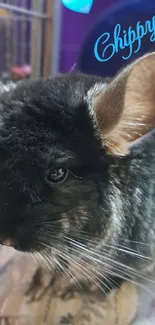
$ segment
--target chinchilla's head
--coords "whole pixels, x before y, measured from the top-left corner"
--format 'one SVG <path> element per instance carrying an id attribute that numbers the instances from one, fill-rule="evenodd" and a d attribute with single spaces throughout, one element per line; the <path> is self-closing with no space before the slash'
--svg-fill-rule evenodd
<path id="1" fill-rule="evenodd" d="M 112 80 L 105 81 L 101 78 L 79 74 L 69 74 L 46 80 L 29 80 L 21 82 L 14 88 L 2 92 L 0 100 L 0 239 L 3 244 L 10 245 L 20 250 L 30 252 L 40 252 L 49 248 L 61 251 L 61 258 L 79 250 L 88 255 L 90 247 L 97 248 L 111 242 L 114 246 L 123 235 L 127 235 L 127 229 L 124 211 L 125 194 L 119 177 L 123 178 L 121 170 L 131 159 L 131 150 L 134 143 L 154 127 L 155 123 L 155 111 L 154 107 L 155 99 L 154 85 L 155 75 L 155 54 L 150 54 L 135 62 L 122 71 Z M 124 181 L 126 181 L 127 176 L 124 169 Z"/>

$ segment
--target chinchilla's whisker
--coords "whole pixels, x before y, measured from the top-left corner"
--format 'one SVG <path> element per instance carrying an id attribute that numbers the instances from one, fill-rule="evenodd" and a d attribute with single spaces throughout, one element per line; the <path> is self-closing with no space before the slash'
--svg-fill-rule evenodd
<path id="1" fill-rule="evenodd" d="M 54 269 L 57 273 L 58 271 L 58 274 L 63 274 L 65 269 L 64 268 L 63 266 L 54 255 L 51 260 L 51 256 L 48 256 L 47 254 L 43 257 L 48 260 L 49 266 L 51 270 L 51 265 L 53 270 Z M 56 263 L 53 263 L 53 259 L 54 261 Z"/>
<path id="2" fill-rule="evenodd" d="M 46 255 L 44 251 L 44 254 L 42 254 L 42 257 L 45 263 L 45 266 L 50 270 L 48 271 L 54 270 L 56 273 L 61 274 L 63 273 L 63 268 L 62 266 L 56 258 L 54 255 L 51 260 L 50 256 L 49 258 L 47 251 L 46 253 Z"/>
<path id="3" fill-rule="evenodd" d="M 116 276 L 116 277 L 121 279 L 132 283 L 138 287 L 142 289 L 155 297 L 155 292 L 151 291 L 153 290 L 147 289 L 149 288 L 145 285 L 134 280 L 135 279 L 128 278 L 126 274 L 124 275 L 123 273 L 123 275 L 114 271 L 109 270 L 109 275 Z"/>
<path id="4" fill-rule="evenodd" d="M 134 252 L 139 253 L 138 251 L 130 247 L 124 245 L 118 244 L 117 243 L 117 247 L 124 248 Z M 144 243 L 140 243 L 138 244 L 142 244 Z M 113 247 L 115 247 L 114 245 Z M 107 243 L 107 245 L 108 245 L 108 244 Z"/>
<path id="5" fill-rule="evenodd" d="M 109 268 L 107 270 L 107 274 L 109 271 L 109 269 L 112 270 L 114 269 L 115 271 L 122 272 L 124 275 L 124 273 L 130 277 L 130 278 L 133 277 L 135 278 L 135 276 L 137 280 L 141 280 L 146 281 L 149 283 L 153 284 L 154 286 L 155 282 L 155 281 L 150 278 L 146 277 L 145 276 L 134 269 L 132 268 L 129 269 L 126 265 L 122 263 L 121 265 L 117 264 L 119 263 L 113 259 L 110 259 L 110 261 L 108 257 L 109 263 Z M 100 260 L 98 260 L 95 262 L 100 264 Z M 105 259 L 107 263 L 107 256 Z M 103 263 L 104 265 L 104 262 Z"/>
<path id="6" fill-rule="evenodd" d="M 54 262 L 57 262 L 54 256 L 52 260 L 49 259 L 49 258 L 47 254 L 46 255 L 42 255 L 45 260 L 45 261 L 49 264 L 47 265 L 51 267 L 51 265 L 54 270 L 55 266 Z"/>
<path id="7" fill-rule="evenodd" d="M 48 268 L 50 271 L 50 268 L 48 262 L 44 257 L 42 254 L 43 253 L 37 252 L 36 255 L 37 256 L 40 263 L 40 265 L 44 264 L 44 267 Z"/>
<path id="8" fill-rule="evenodd" d="M 78 232 L 73 234 L 74 238 L 79 239 L 86 240 L 86 242 L 91 243 L 96 245 L 99 242 L 98 239 L 93 238 L 92 236 L 85 233 L 85 231 L 80 230 L 80 235 Z M 121 238 L 119 236 L 119 241 L 124 241 L 126 243 L 137 244 L 143 246 L 149 247 L 149 244 L 143 242 L 130 240 L 131 239 Z M 117 244 L 117 246 L 123 248 L 125 247 L 130 250 L 134 250 L 133 251 L 135 250 L 131 248 L 129 248 L 123 245 L 119 244 Z M 113 245 L 111 244 L 113 243 L 109 242 L 110 245 Z M 105 244 L 108 245 L 108 242 Z M 138 253 L 138 251 L 135 251 L 136 252 Z M 116 248 L 116 246 L 113 247 Z"/>
<path id="9" fill-rule="evenodd" d="M 108 247 L 106 248 L 111 248 L 121 252 L 123 252 L 129 255 L 131 255 L 137 257 L 141 259 L 152 260 L 152 259 L 151 257 L 145 256 L 133 250 L 131 250 L 126 247 L 123 248 L 106 244 L 104 246 Z"/>
<path id="10" fill-rule="evenodd" d="M 70 272 L 71 271 L 67 269 L 67 264 L 66 262 L 66 268 L 62 267 L 64 266 L 62 264 L 64 264 L 65 264 L 65 262 L 64 258 L 66 258 L 66 253 L 65 255 L 63 254 L 58 250 L 57 253 L 59 258 L 62 258 L 63 263 L 58 262 L 58 259 L 57 261 L 59 265 L 59 267 L 63 270 L 62 274 L 64 274 L 68 275 L 69 279 L 72 279 L 74 281 L 75 285 L 78 288 L 76 289 L 82 290 L 82 286 L 81 285 L 74 275 Z M 67 260 L 69 260 L 69 258 L 71 257 L 67 256 Z M 85 277 L 82 278 L 85 280 Z M 51 259 L 51 256 L 50 257 Z"/>
<path id="11" fill-rule="evenodd" d="M 134 126 L 132 127 L 139 126 L 145 126 L 146 124 L 147 123 L 142 123 L 137 121 L 138 122 L 135 121 L 131 122 L 133 121 L 129 122 L 125 122 L 125 124 L 123 123 L 124 126 L 132 126 L 130 127 Z M 151 126 L 150 123 L 149 126 Z M 147 125 L 148 125 L 149 124 L 147 124 Z"/>
<path id="12" fill-rule="evenodd" d="M 91 253 L 95 255 L 96 256 L 102 257 L 101 256 L 102 253 L 106 253 L 108 251 L 103 248 L 100 253 L 98 253 L 94 250 L 91 251 L 89 247 L 74 240 L 67 236 L 64 236 L 64 237 L 67 241 L 71 242 L 71 244 L 79 249 L 80 249 L 84 250 L 90 254 Z M 125 250 L 125 247 L 124 249 L 116 247 L 112 245 L 105 244 L 103 245 L 108 247 L 106 248 L 112 248 L 112 249 L 120 251 L 130 255 L 137 256 L 135 257 L 148 260 L 152 260 L 152 258 L 145 256 L 133 251 L 132 253 L 130 250 Z"/>
<path id="13" fill-rule="evenodd" d="M 127 268 L 126 270 L 126 265 L 124 264 L 123 263 L 122 267 L 115 265 L 115 261 L 116 263 L 115 259 L 112 264 L 112 266 L 109 262 L 110 267 L 111 266 L 110 270 L 114 270 L 119 272 L 123 272 L 122 273 L 127 275 L 131 278 L 135 277 L 138 281 L 139 280 L 147 281 L 147 282 L 152 284 L 155 285 L 155 281 L 148 277 L 146 277 L 141 274 L 134 269 L 128 270 Z M 109 270 L 108 271 L 109 273 Z"/>
<path id="14" fill-rule="evenodd" d="M 44 241 L 44 247 L 45 245 L 45 241 L 48 243 L 51 238 L 53 242 L 55 240 L 58 238 L 54 235 L 56 234 L 51 235 L 47 233 L 46 232 L 46 236 L 43 232 L 42 235 L 40 232 L 38 235 L 38 242 L 43 243 Z M 48 248 L 50 248 L 50 247 L 47 243 Z"/>
<path id="15" fill-rule="evenodd" d="M 78 275 L 80 271 L 80 277 L 83 278 L 84 281 L 88 278 L 92 280 L 96 285 L 98 285 L 96 281 L 96 280 L 100 281 L 101 283 L 101 280 L 98 278 L 97 280 L 96 277 L 94 277 L 94 272 L 93 274 L 89 272 L 90 271 L 85 268 L 85 266 L 84 268 L 82 264 L 77 262 L 77 260 L 80 260 L 80 262 L 84 262 L 81 259 L 77 258 L 75 259 L 72 257 L 63 253 L 63 252 L 58 251 L 58 255 L 62 257 L 63 259 L 65 258 L 69 261 L 74 265 L 74 267 L 78 268 Z M 100 285 L 100 288 L 103 292 L 103 289 Z M 75 279 L 77 283 L 77 280 L 74 276 L 74 281 Z M 106 286 L 103 282 L 102 283 L 102 285 Z M 73 277 L 73 276 L 70 272 L 71 277 Z M 107 289 L 110 290 L 110 288 Z M 82 277 L 81 275 L 82 272 Z"/>
<path id="16" fill-rule="evenodd" d="M 36 253 L 35 250 L 31 249 L 29 255 L 30 253 L 30 255 L 34 260 L 36 263 L 40 265 L 40 260 L 39 262 L 37 255 L 36 257 Z"/>
<path id="17" fill-rule="evenodd" d="M 51 270 L 51 267 L 56 270 L 62 273 L 61 274 L 65 273 L 63 272 L 67 272 L 67 274 L 71 277 L 73 276 L 65 269 L 63 265 L 65 262 L 64 260 L 63 263 L 59 263 L 61 262 L 56 258 L 56 256 L 51 255 L 49 252 L 50 249 L 51 252 L 51 248 L 50 246 L 43 243 L 42 244 L 43 246 L 48 249 L 44 251 L 44 255 L 42 254 L 43 261 L 44 260 L 47 264 L 49 269 Z"/>
<path id="18" fill-rule="evenodd" d="M 85 265 L 90 266 L 91 266 L 91 271 L 93 272 L 93 274 L 86 268 L 81 265 L 83 261 L 83 259 L 76 256 L 75 254 L 73 259 L 73 257 L 65 253 L 58 251 L 59 258 L 60 257 L 62 257 L 64 263 L 64 259 L 72 263 L 74 263 L 75 269 L 76 267 L 81 274 L 84 279 L 88 278 L 96 284 L 101 290 L 105 292 L 105 291 L 102 286 L 106 287 L 109 290 L 111 290 L 110 287 L 105 284 L 101 279 L 101 277 L 105 279 L 107 282 L 107 276 L 103 273 L 114 276 L 123 280 L 129 281 L 134 284 L 140 287 L 146 291 L 152 294 L 153 292 L 150 291 L 147 287 L 147 286 L 140 283 L 131 277 L 135 277 L 142 280 L 146 280 L 148 282 L 155 284 L 155 282 L 148 278 L 144 277 L 141 275 L 135 270 L 129 267 L 128 267 L 122 263 L 118 262 L 113 259 L 108 257 L 108 256 L 105 257 L 105 261 L 95 258 L 90 254 L 86 254 L 86 251 L 85 254 L 81 257 L 85 257 L 87 259 L 87 263 L 85 260 Z M 76 285 L 78 281 L 78 286 L 80 285 L 79 284 L 78 280 L 71 273 L 71 272 L 66 269 L 64 271 L 62 264 L 58 262 L 58 265 L 62 268 L 64 272 L 70 276 L 76 283 Z M 53 268 L 52 258 L 51 254 L 48 258 L 48 268 L 51 263 Z M 97 265 L 101 266 L 102 273 L 97 270 L 94 266 L 98 266 Z M 45 259 L 45 255 L 41 257 L 47 262 L 46 257 Z M 93 262 L 93 266 L 92 267 L 90 262 L 90 265 L 88 261 L 89 259 L 91 263 L 92 262 Z M 45 245 L 49 250 L 50 246 L 46 245 Z M 81 247 L 84 248 L 80 245 L 79 245 L 81 249 Z M 107 257 L 108 259 L 108 264 L 107 261 Z M 93 254 L 94 256 L 94 251 Z"/>
<path id="19" fill-rule="evenodd" d="M 71 262 L 75 264 L 74 265 L 75 269 L 77 269 L 79 275 L 80 272 L 80 278 L 84 280 L 84 282 L 90 281 L 93 282 L 105 295 L 105 292 L 104 287 L 108 288 L 109 291 L 110 289 L 101 279 L 96 276 L 96 274 L 88 272 L 88 270 L 79 264 L 74 260 Z"/>
<path id="20" fill-rule="evenodd" d="M 82 260 L 83 256 L 86 260 L 87 258 L 87 263 L 85 262 L 89 267 L 93 262 L 93 265 L 98 266 L 103 269 L 108 273 L 111 269 L 113 269 L 117 272 L 123 276 L 124 276 L 124 273 L 130 278 L 134 276 L 135 277 L 142 280 L 146 280 L 146 281 L 154 284 L 155 282 L 152 280 L 143 276 L 144 275 L 140 274 L 132 268 L 117 261 L 110 257 L 109 252 L 108 254 L 106 250 L 101 258 L 101 254 L 99 254 L 94 251 L 92 251 L 88 249 L 83 245 L 74 241 L 73 240 L 72 244 L 74 243 L 75 248 L 80 252 L 81 250 L 82 254 L 82 258 L 80 260 L 76 255 L 76 251 L 75 254 L 75 259 L 65 253 L 61 253 L 62 258 L 66 259 L 70 262 L 74 262 L 74 265 L 77 264 L 77 260 L 81 261 L 78 265 L 81 269 Z M 103 278 L 103 274 L 98 274 L 98 272 L 93 266 L 93 272 L 96 272 L 96 274 L 101 275 Z M 46 248 L 50 249 L 49 245 L 43 244 Z M 87 275 L 92 278 L 92 273 L 90 276 L 89 272 Z M 51 254 L 50 256 L 50 261 L 51 259 Z M 86 268 L 85 271 L 86 273 Z"/>
<path id="21" fill-rule="evenodd" d="M 53 228 L 55 231 L 55 229 L 59 230 L 60 227 L 59 227 L 58 223 L 55 222 L 54 224 L 54 221 L 50 223 L 49 221 L 40 221 L 39 227 L 41 228 L 36 230 L 38 230 L 43 231 L 42 227 L 44 228 L 45 226 L 45 229 L 49 229 L 51 232 Z M 33 224 L 32 222 L 32 226 L 36 227 L 37 225 L 38 227 L 38 224 L 34 222 Z"/>
<path id="22" fill-rule="evenodd" d="M 104 267 L 109 264 L 109 266 L 115 268 L 119 268 L 119 270 L 121 270 L 120 268 L 124 269 L 127 275 L 127 271 L 129 276 L 135 276 L 139 278 L 140 279 L 145 280 L 153 284 L 155 284 L 155 281 L 154 281 L 151 279 L 145 277 L 134 269 L 133 268 L 126 265 L 111 258 L 109 254 L 104 252 L 104 253 L 101 261 L 101 255 L 93 251 L 93 252 L 78 244 L 77 246 L 75 243 L 74 243 L 77 248 L 83 250 L 85 253 L 85 257 L 94 263 L 95 262 L 96 264 L 103 265 Z"/>
<path id="23" fill-rule="evenodd" d="M 134 302 L 135 301 L 134 297 L 130 294 L 129 293 L 124 287 L 125 286 L 121 286 L 121 289 L 126 295 L 130 300 Z M 114 284 L 114 287 L 118 288 L 119 286 L 118 282 L 112 278 L 112 280 L 110 277 L 110 281 Z"/>
<path id="24" fill-rule="evenodd" d="M 56 256 L 52 256 L 52 260 L 51 261 L 48 257 L 48 252 L 44 250 L 45 251 L 35 252 L 34 252 L 40 263 L 40 265 L 45 264 L 43 265 L 51 271 L 51 267 L 54 270 L 56 270 L 56 262 L 54 265 L 54 261 L 57 262 L 56 258 L 54 257 Z"/>
<path id="25" fill-rule="evenodd" d="M 146 243 L 138 241 L 134 241 L 132 240 L 119 237 L 119 240 L 122 241 L 123 241 L 136 244 L 141 245 L 143 245 L 149 247 L 150 245 Z"/>
<path id="26" fill-rule="evenodd" d="M 70 270 L 68 270 L 67 266 L 64 270 L 64 273 L 70 276 L 68 277 L 75 282 L 74 283 L 77 288 L 77 289 L 81 290 L 82 288 L 82 287 L 79 282 L 76 278 L 72 273 Z M 64 256 L 60 253 L 62 252 L 58 252 L 59 259 L 60 258 L 62 258 L 64 264 Z"/>
<path id="27" fill-rule="evenodd" d="M 88 269 L 87 269 L 82 265 L 83 261 L 82 259 L 78 257 L 74 258 L 71 258 L 73 257 L 67 255 L 67 259 L 69 259 L 71 262 L 72 263 L 78 267 L 79 267 L 80 272 L 82 269 L 85 273 L 83 274 L 86 275 L 90 277 L 92 280 L 92 275 L 93 277 L 95 273 L 96 273 L 106 280 L 108 279 L 104 275 L 99 272 L 94 268 L 93 267 L 92 265 L 91 268 L 92 272 L 93 270 L 93 276 L 92 274 L 88 272 Z M 97 280 L 102 284 L 109 290 L 111 289 L 102 281 L 101 280 L 99 277 L 96 277 L 96 281 Z M 84 261 L 87 266 L 90 267 L 90 264 L 88 262 Z M 62 258 L 66 257 L 66 254 L 61 253 L 61 255 L 64 257 Z M 80 263 L 77 262 L 79 261 Z M 87 272 L 87 275 L 86 273 Z"/>
<path id="28" fill-rule="evenodd" d="M 37 263 L 40 265 L 38 266 L 44 266 L 44 267 L 49 269 L 48 264 L 47 262 L 41 254 L 42 253 L 36 252 L 38 251 L 33 251 L 32 255 Z"/>

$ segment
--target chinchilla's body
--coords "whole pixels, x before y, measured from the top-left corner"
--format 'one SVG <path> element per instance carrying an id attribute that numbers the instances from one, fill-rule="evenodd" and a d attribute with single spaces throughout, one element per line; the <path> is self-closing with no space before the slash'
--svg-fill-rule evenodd
<path id="1" fill-rule="evenodd" d="M 2 91 L 0 101 L 0 239 L 3 244 L 12 246 L 22 251 L 31 252 L 44 256 L 44 260 L 56 268 L 61 265 L 63 269 L 69 269 L 71 275 L 79 279 L 102 279 L 106 281 L 111 276 L 128 279 L 138 275 L 140 280 L 143 274 L 153 266 L 155 261 L 155 123 L 155 54 L 149 54 L 129 66 L 121 72 L 112 80 L 105 80 L 99 77 L 73 73 L 46 80 L 32 80 L 21 82 L 11 89 Z"/>

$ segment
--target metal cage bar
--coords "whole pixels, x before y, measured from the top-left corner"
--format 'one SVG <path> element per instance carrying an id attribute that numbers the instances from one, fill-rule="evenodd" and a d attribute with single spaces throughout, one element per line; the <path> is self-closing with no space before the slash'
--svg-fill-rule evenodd
<path id="1" fill-rule="evenodd" d="M 53 27 L 52 34 L 51 53 L 52 53 L 51 60 L 51 76 L 53 77 L 57 74 L 59 70 L 60 48 L 60 44 L 61 26 L 62 8 L 61 1 L 59 0 L 53 0 L 53 20 L 52 29 Z"/>
<path id="2" fill-rule="evenodd" d="M 52 35 L 52 6 L 53 0 L 4 0 L 0 2 L 0 45 L 2 55 L 0 57 L 0 75 L 5 72 L 10 73 L 12 67 L 17 66 L 19 67 L 27 65 L 31 65 L 33 76 L 40 76 L 41 74 L 46 78 L 51 72 L 51 59 L 52 53 L 51 49 Z M 4 10 L 5 15 L 1 14 Z"/>
<path id="3" fill-rule="evenodd" d="M 35 18 L 42 19 L 50 19 L 51 17 L 51 16 L 44 14 L 41 13 L 37 11 L 31 10 L 25 9 L 27 8 L 21 8 L 23 7 L 19 8 L 19 7 L 15 5 L 11 5 L 3 3 L 0 3 L 0 8 L 4 9 L 17 13 L 30 16 Z"/>
<path id="4" fill-rule="evenodd" d="M 51 35 L 52 27 L 52 20 L 46 19 L 44 22 L 44 36 L 45 34 L 43 45 L 43 58 L 44 56 L 43 65 L 43 75 L 45 78 L 49 75 L 51 68 L 52 50 L 52 36 L 54 35 Z M 47 0 L 46 3 L 46 15 L 48 15 L 52 16 L 53 6 L 53 1 L 51 0 Z"/>

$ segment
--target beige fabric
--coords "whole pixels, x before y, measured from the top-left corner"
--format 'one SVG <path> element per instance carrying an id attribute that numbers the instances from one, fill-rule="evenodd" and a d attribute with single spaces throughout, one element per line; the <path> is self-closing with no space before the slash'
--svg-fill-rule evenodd
<path id="1" fill-rule="evenodd" d="M 88 297 L 70 289 L 68 285 L 68 278 L 56 276 L 55 279 L 46 269 L 39 269 L 32 258 L 25 254 L 18 253 L 11 249 L 7 248 L 2 248 L 0 255 L 0 325 L 63 325 L 67 324 L 74 325 L 129 325 L 135 316 L 138 305 L 138 300 L 137 291 L 134 285 L 125 282 L 120 289 L 113 290 L 106 298 L 97 295 L 96 290 L 92 291 Z"/>

